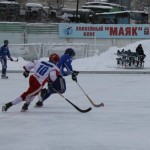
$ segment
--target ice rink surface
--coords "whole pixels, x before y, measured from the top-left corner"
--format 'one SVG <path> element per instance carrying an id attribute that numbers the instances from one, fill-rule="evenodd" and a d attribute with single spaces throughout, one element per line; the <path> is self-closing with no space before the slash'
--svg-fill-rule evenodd
<path id="1" fill-rule="evenodd" d="M 87 109 L 88 107 L 92 107 L 91 111 L 87 113 L 80 113 L 65 100 L 57 94 L 51 96 L 44 104 L 44 108 L 34 108 L 37 98 L 33 101 L 27 112 L 20 112 L 23 102 L 10 108 L 7 112 L 0 112 L 0 150 L 149 150 L 150 148 L 150 75 L 146 74 L 83 74 L 79 74 L 78 78 L 78 82 L 92 100 L 97 104 L 104 102 L 105 106 L 101 108 L 94 108 L 90 103 L 76 83 L 72 81 L 70 77 L 66 77 L 67 87 L 67 92 L 63 95 L 76 105 L 82 109 Z M 28 79 L 26 79 L 20 74 L 8 74 L 10 79 L 6 80 L 0 79 L 0 106 L 4 105 L 5 103 L 13 100 L 28 88 Z"/>

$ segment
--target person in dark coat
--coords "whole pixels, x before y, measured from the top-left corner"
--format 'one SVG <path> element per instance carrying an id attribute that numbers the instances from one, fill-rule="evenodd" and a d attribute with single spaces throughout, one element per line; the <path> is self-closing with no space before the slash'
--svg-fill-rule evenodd
<path id="1" fill-rule="evenodd" d="M 146 56 L 144 53 L 144 51 L 142 45 L 143 44 L 139 44 L 136 49 L 136 52 L 138 57 L 138 61 L 137 66 L 139 65 L 139 61 L 142 67 L 142 61 L 143 63 L 144 59 Z"/>

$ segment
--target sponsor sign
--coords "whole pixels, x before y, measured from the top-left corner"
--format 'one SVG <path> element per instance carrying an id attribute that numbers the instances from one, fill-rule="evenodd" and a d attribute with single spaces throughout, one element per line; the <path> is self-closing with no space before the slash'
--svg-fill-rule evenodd
<path id="1" fill-rule="evenodd" d="M 130 25 L 124 24 L 108 24 L 71 24 L 66 23 L 62 24 L 59 24 L 59 37 L 64 38 L 150 38 L 150 25 L 148 24 L 128 24 Z"/>

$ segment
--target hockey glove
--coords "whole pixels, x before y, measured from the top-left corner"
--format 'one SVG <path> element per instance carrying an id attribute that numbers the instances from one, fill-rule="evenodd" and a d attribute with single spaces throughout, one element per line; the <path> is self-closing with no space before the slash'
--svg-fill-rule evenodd
<path id="1" fill-rule="evenodd" d="M 72 76 L 72 80 L 77 82 L 77 76 L 79 72 L 77 71 L 73 71 Z"/>
<path id="2" fill-rule="evenodd" d="M 23 74 L 23 75 L 26 79 L 28 77 L 30 72 L 28 71 L 24 71 Z"/>
<path id="3" fill-rule="evenodd" d="M 10 57 L 10 61 L 13 61 L 12 57 L 11 59 Z"/>
<path id="4" fill-rule="evenodd" d="M 79 71 L 73 71 L 72 75 L 73 73 L 76 77 L 79 73 Z"/>

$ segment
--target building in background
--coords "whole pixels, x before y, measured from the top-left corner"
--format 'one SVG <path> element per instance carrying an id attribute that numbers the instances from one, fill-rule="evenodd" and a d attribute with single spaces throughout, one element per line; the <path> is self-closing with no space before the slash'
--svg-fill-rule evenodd
<path id="1" fill-rule="evenodd" d="M 122 5 L 112 3 L 100 2 L 89 2 L 85 3 L 82 7 L 84 9 L 89 9 L 93 11 L 95 13 L 100 13 L 109 12 L 124 11 L 128 9 L 124 6 L 120 6 Z"/>
<path id="2" fill-rule="evenodd" d="M 130 14 L 130 18 L 134 17 L 135 18 L 139 18 L 135 20 L 137 21 L 132 21 L 135 19 L 131 19 L 131 21 L 137 23 L 144 22 L 148 22 L 142 19 L 144 18 L 148 18 L 146 17 L 150 12 L 150 1 L 148 0 L 0 0 L 0 21 L 7 21 L 14 22 L 12 21 L 25 22 L 40 22 L 45 23 L 45 22 L 49 23 L 58 22 L 72 22 L 91 23 L 95 23 L 95 18 L 102 18 L 106 17 L 106 19 L 102 21 L 103 22 L 107 22 L 108 18 L 112 18 L 117 17 L 121 20 L 121 16 L 126 16 L 127 12 L 123 12 L 126 11 L 137 11 L 135 16 Z M 121 22 L 114 19 L 113 19 L 115 23 Z M 96 20 L 96 22 L 101 22 L 101 20 Z M 142 15 L 144 16 L 142 17 L 138 17 Z M 123 18 L 122 21 L 121 21 L 123 23 Z M 110 14 L 105 14 L 108 13 Z M 108 21 L 111 22 L 113 21 Z"/>
<path id="3" fill-rule="evenodd" d="M 111 12 L 101 13 L 96 13 L 95 18 L 95 22 L 93 23 L 98 24 L 148 24 L 148 14 L 146 12 L 142 11 L 119 11 L 115 12 Z"/>

